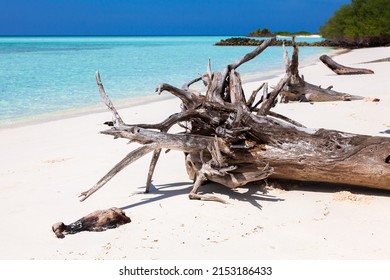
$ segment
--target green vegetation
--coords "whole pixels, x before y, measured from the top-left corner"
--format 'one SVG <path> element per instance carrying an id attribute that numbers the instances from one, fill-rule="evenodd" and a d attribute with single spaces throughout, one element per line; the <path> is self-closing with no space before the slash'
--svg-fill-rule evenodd
<path id="1" fill-rule="evenodd" d="M 320 28 L 320 32 L 323 37 L 334 39 L 339 39 L 356 40 L 364 38 L 369 38 L 390 37 L 390 0 L 352 0 L 352 4 L 342 6 L 326 23 L 325 25 Z"/>
<path id="2" fill-rule="evenodd" d="M 306 36 L 310 35 L 314 35 L 314 33 L 312 33 L 305 31 L 292 32 L 284 31 L 278 31 L 280 32 L 275 32 L 276 35 L 285 36 L 291 36 L 306 35 Z"/>
<path id="3" fill-rule="evenodd" d="M 263 28 L 265 29 L 258 29 L 248 34 L 247 37 L 270 37 L 276 35 L 285 36 L 304 35 L 312 35 L 314 34 L 306 31 L 292 32 L 284 31 L 274 32 L 276 33 L 271 32 L 268 28 Z"/>
<path id="4" fill-rule="evenodd" d="M 258 29 L 252 32 L 247 35 L 249 37 L 268 37 L 273 36 L 273 35 L 269 29 L 267 28 L 263 28 L 265 29 Z"/>

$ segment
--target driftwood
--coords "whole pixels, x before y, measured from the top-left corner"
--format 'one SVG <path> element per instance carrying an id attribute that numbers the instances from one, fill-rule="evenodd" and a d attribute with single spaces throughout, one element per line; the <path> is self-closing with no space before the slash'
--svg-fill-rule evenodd
<path id="1" fill-rule="evenodd" d="M 61 222 L 57 223 L 52 226 L 52 229 L 58 238 L 64 238 L 66 234 L 74 234 L 83 231 L 95 231 L 99 232 L 104 230 L 109 229 L 115 228 L 121 225 L 126 224 L 131 222 L 130 218 L 126 216 L 124 212 L 118 208 L 114 207 L 106 210 L 98 210 L 93 212 L 71 224 L 67 225 Z"/>
<path id="2" fill-rule="evenodd" d="M 299 51 L 297 46 L 294 42 L 293 46 L 294 50 L 292 56 L 291 62 L 289 66 L 289 70 L 291 74 L 291 77 L 283 89 L 281 93 L 281 97 L 282 102 L 296 101 L 305 102 L 316 102 L 337 101 L 341 101 L 362 100 L 364 97 L 352 95 L 332 90 L 333 86 L 330 86 L 326 88 L 321 88 L 321 86 L 317 86 L 307 82 L 303 79 L 305 78 L 299 74 L 298 65 L 299 65 L 298 56 Z"/>
<path id="3" fill-rule="evenodd" d="M 336 62 L 330 57 L 326 55 L 321 55 L 320 59 L 325 65 L 338 75 L 346 75 L 365 74 L 374 74 L 374 71 L 373 71 L 369 69 L 348 67 L 340 64 Z"/>
<path id="4" fill-rule="evenodd" d="M 386 62 L 390 62 L 390 57 L 385 57 L 387 58 L 382 58 L 369 61 L 365 62 L 361 62 L 364 63 L 371 63 Z"/>
<path id="5" fill-rule="evenodd" d="M 127 165 L 153 150 L 153 155 L 148 174 L 146 188 L 147 192 L 162 148 L 185 152 L 185 163 L 189 177 L 194 180 L 194 186 L 188 197 L 195 199 L 223 201 L 216 197 L 199 193 L 200 187 L 207 181 L 217 182 L 230 188 L 235 188 L 251 182 L 269 178 L 336 183 L 390 190 L 390 138 L 359 135 L 324 129 L 310 129 L 288 118 L 270 111 L 279 96 L 292 81 L 299 76 L 293 64 L 297 62 L 294 57 L 291 62 L 285 50 L 286 74 L 269 93 L 267 84 L 263 84 L 247 98 L 242 88 L 239 73 L 235 71 L 239 66 L 260 54 L 270 44 L 270 39 L 251 52 L 219 72 L 212 73 L 210 63 L 206 74 L 186 84 L 181 88 L 166 84 L 159 84 L 157 92 L 167 91 L 182 100 L 182 111 L 172 115 L 160 123 L 154 124 L 124 124 L 105 92 L 98 73 L 96 77 L 100 92 L 113 117 L 112 128 L 101 132 L 104 134 L 140 143 L 142 147 L 131 152 L 94 186 L 80 195 L 82 201 L 98 190 Z M 190 89 L 191 84 L 201 80 L 207 85 L 206 93 L 202 94 Z M 184 128 L 184 132 L 176 134 L 168 132 L 173 125 L 179 125 Z M 261 98 L 256 97 L 262 88 L 263 92 Z"/>
<path id="6" fill-rule="evenodd" d="M 384 58 L 371 61 L 365 62 L 362 63 L 373 63 L 386 62 L 390 62 L 390 57 L 386 57 L 388 58 Z"/>

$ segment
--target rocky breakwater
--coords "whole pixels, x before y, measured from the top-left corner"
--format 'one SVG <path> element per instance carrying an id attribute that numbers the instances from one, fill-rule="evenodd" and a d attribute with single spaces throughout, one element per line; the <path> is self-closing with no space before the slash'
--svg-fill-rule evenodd
<path id="1" fill-rule="evenodd" d="M 220 41 L 215 44 L 217 46 L 256 46 L 260 45 L 263 41 L 264 40 L 252 39 L 254 38 L 240 37 L 232 37 L 234 38 L 230 38 L 223 40 Z M 329 40 L 322 40 L 324 41 L 310 43 L 304 42 L 296 42 L 297 47 L 298 46 L 310 46 L 331 47 L 338 47 L 340 46 L 336 43 Z M 279 40 L 274 40 L 271 44 L 271 46 L 282 46 L 283 44 L 286 46 L 291 46 L 293 41 L 284 39 L 285 40 L 281 40 L 277 39 Z"/>

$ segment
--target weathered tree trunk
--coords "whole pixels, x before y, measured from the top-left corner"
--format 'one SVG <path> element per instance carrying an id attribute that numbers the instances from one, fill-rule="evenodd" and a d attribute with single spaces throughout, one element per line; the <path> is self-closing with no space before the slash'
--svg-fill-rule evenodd
<path id="1" fill-rule="evenodd" d="M 353 68 L 341 65 L 336 62 L 330 57 L 326 55 L 321 55 L 320 59 L 325 65 L 338 75 L 346 75 L 365 74 L 374 74 L 374 71 L 370 70 L 371 69 L 357 68 Z"/>
<path id="2" fill-rule="evenodd" d="M 181 151 L 186 154 L 185 163 L 189 177 L 196 181 L 190 195 L 190 199 L 221 200 L 213 196 L 199 194 L 199 189 L 206 180 L 217 182 L 230 188 L 235 188 L 251 182 L 268 178 L 338 183 L 390 190 L 390 138 L 359 135 L 324 129 L 309 129 L 286 117 L 273 113 L 270 109 L 275 105 L 278 94 L 285 92 L 286 86 L 296 83 L 295 79 L 300 79 L 297 69 L 297 49 L 291 63 L 285 51 L 286 74 L 269 94 L 266 83 L 255 90 L 247 101 L 242 88 L 239 74 L 235 71 L 237 67 L 261 53 L 271 41 L 269 40 L 236 62 L 227 66 L 222 72 L 211 73 L 211 66 L 208 67 L 208 73 L 179 88 L 163 83 L 157 88 L 157 92 L 168 91 L 183 101 L 182 111 L 172 115 L 159 124 L 135 124 L 129 125 L 124 123 L 105 93 L 98 74 L 97 79 L 100 91 L 106 104 L 113 114 L 112 128 L 101 133 L 120 138 L 125 138 L 145 145 L 129 154 L 119 163 L 91 189 L 81 194 L 82 200 L 86 199 L 126 166 L 146 153 L 154 151 L 146 186 L 148 190 L 157 161 L 162 148 Z M 204 82 L 207 88 L 205 96 L 188 88 L 192 83 L 200 80 Z M 169 129 L 176 124 L 181 124 L 185 129 L 184 133 L 176 134 L 169 133 Z M 265 89 L 263 94 L 255 104 L 256 97 L 261 88 Z"/>

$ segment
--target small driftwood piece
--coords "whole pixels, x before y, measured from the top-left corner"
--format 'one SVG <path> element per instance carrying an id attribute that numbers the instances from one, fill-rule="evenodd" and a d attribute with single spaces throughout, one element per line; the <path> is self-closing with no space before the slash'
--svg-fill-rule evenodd
<path id="1" fill-rule="evenodd" d="M 98 210 L 93 212 L 71 224 L 67 225 L 61 222 L 57 223 L 52 226 L 52 230 L 58 238 L 64 238 L 66 234 L 74 234 L 83 231 L 94 231 L 98 232 L 103 231 L 117 227 L 124 224 L 130 223 L 131 221 L 121 209 L 115 207 L 105 210 Z"/>
<path id="2" fill-rule="evenodd" d="M 100 133 L 119 138 L 124 138 L 144 145 L 128 155 L 119 163 L 91 189 L 80 194 L 83 201 L 103 186 L 118 172 L 135 160 L 150 152 L 154 152 L 148 174 L 146 190 L 148 190 L 162 148 L 184 152 L 186 169 L 190 179 L 194 181 L 194 186 L 189 195 L 190 199 L 223 201 L 217 197 L 199 192 L 202 185 L 208 181 L 219 183 L 229 188 L 236 188 L 251 182 L 271 178 L 345 184 L 390 190 L 390 138 L 360 135 L 325 129 L 309 129 L 287 117 L 272 112 L 279 94 L 283 94 L 287 88 L 300 81 L 297 66 L 297 47 L 291 62 L 285 50 L 286 74 L 272 90 L 268 93 L 268 85 L 264 84 L 253 92 L 247 100 L 241 84 L 240 74 L 235 71 L 239 66 L 258 55 L 271 43 L 270 39 L 220 72 L 211 72 L 210 64 L 206 74 L 186 84 L 181 88 L 166 84 L 159 84 L 157 92 L 167 91 L 179 98 L 182 102 L 182 111 L 169 116 L 166 120 L 156 124 L 124 124 L 103 89 L 101 93 L 106 104 L 112 113 L 113 119 L 111 128 Z M 190 89 L 191 84 L 202 80 L 206 87 L 206 93 L 202 94 Z M 168 132 L 173 125 L 179 125 L 185 130 L 181 133 L 176 134 Z M 260 98 L 256 96 L 262 88 L 264 92 Z M 301 84 L 302 88 L 307 91 L 308 84 Z M 98 86 L 102 83 L 97 75 Z M 321 94 L 317 87 L 316 94 Z"/>
<path id="3" fill-rule="evenodd" d="M 369 69 L 348 67 L 340 64 L 336 62 L 330 57 L 326 55 L 321 55 L 320 59 L 325 65 L 338 75 L 346 75 L 365 74 L 374 74 L 374 71 L 373 71 Z"/>
<path id="4" fill-rule="evenodd" d="M 281 93 L 281 101 L 286 103 L 290 101 L 311 102 L 343 101 L 362 100 L 363 97 L 340 92 L 333 90 L 333 85 L 326 88 L 322 88 L 321 86 L 314 85 L 305 81 L 303 75 L 301 76 L 298 69 L 299 63 L 298 59 L 299 51 L 297 46 L 293 40 L 293 52 L 291 62 L 289 66 L 289 70 L 291 74 L 291 78 L 285 86 Z"/>

